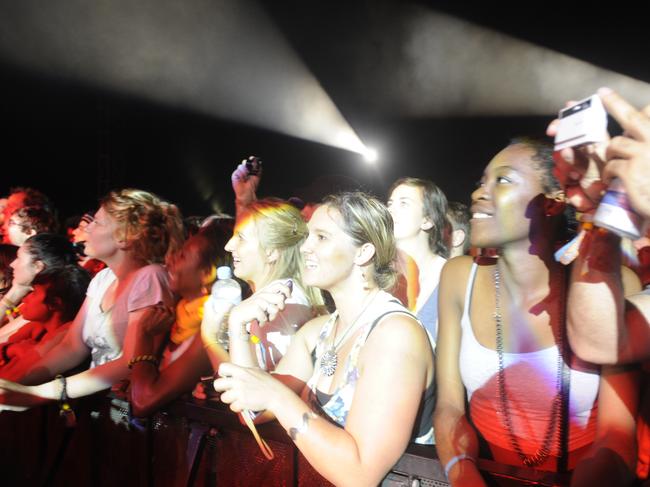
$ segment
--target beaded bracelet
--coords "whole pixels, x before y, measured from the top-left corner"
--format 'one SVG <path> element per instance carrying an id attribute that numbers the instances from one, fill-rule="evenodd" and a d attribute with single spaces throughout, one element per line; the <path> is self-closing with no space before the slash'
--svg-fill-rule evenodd
<path id="1" fill-rule="evenodd" d="M 20 313 L 19 314 L 20 309 L 17 307 L 12 307 L 14 308 L 9 308 L 5 310 L 5 313 L 8 317 L 10 319 L 16 318 Z"/>
<path id="2" fill-rule="evenodd" d="M 65 376 L 59 374 L 54 378 L 61 382 L 61 392 L 59 400 L 59 415 L 65 418 L 66 426 L 71 427 L 75 426 L 76 422 L 76 416 L 73 409 L 68 401 L 67 388 L 67 380 Z"/>
<path id="3" fill-rule="evenodd" d="M 132 369 L 133 365 L 140 362 L 145 362 L 150 363 L 156 366 L 157 367 L 159 363 L 159 361 L 157 357 L 153 355 L 138 355 L 140 356 L 133 357 L 128 363 L 128 369 Z"/>

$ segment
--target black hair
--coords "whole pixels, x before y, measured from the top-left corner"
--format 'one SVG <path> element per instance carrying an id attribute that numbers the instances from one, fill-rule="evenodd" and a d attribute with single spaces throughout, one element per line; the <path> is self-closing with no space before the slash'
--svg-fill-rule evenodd
<path id="1" fill-rule="evenodd" d="M 9 244 L 0 243 L 0 272 L 4 277 L 5 282 L 11 283 L 13 276 L 13 270 L 9 265 L 16 259 L 17 249 L 19 248 L 13 245 Z"/>
<path id="2" fill-rule="evenodd" d="M 217 266 L 232 266 L 232 258 L 230 253 L 225 251 L 225 246 L 232 236 L 234 229 L 235 219 L 226 215 L 215 215 L 205 219 L 196 235 L 205 238 L 210 242 L 204 256 L 200 256 L 201 267 L 204 267 L 205 258 L 208 258 L 211 263 Z"/>
<path id="3" fill-rule="evenodd" d="M 26 240 L 24 244 L 26 249 L 34 260 L 42 261 L 46 269 L 51 269 L 68 265 L 77 264 L 78 259 L 78 255 L 73 244 L 65 237 L 61 235 L 49 233 L 41 233 L 32 236 Z"/>
<path id="4" fill-rule="evenodd" d="M 553 147 L 551 143 L 546 140 L 533 137 L 528 137 L 524 136 L 514 138 L 510 141 L 509 146 L 518 145 L 522 145 L 532 150 L 534 155 L 531 158 L 534 164 L 535 169 L 539 171 L 542 177 L 542 186 L 543 190 L 546 194 L 562 190 L 564 189 L 554 174 L 555 163 L 553 157 Z M 575 210 L 572 205 L 567 204 L 563 213 L 561 223 L 558 229 L 560 240 L 568 240 L 576 234 L 578 223 L 577 223 Z"/>
<path id="5" fill-rule="evenodd" d="M 455 201 L 448 201 L 448 210 L 447 215 L 451 225 L 451 233 L 457 229 L 463 230 L 465 234 L 465 239 L 463 245 L 463 253 L 467 253 L 470 247 L 470 219 L 471 215 L 468 206 L 463 203 Z M 450 249 L 452 244 L 451 239 L 449 243 Z"/>
<path id="6" fill-rule="evenodd" d="M 45 304 L 60 312 L 64 322 L 68 322 L 74 319 L 82 304 L 85 298 L 87 288 L 91 279 L 89 273 L 79 265 L 73 264 L 60 267 L 56 267 L 42 272 L 35 277 L 32 284 L 47 285 L 46 295 L 44 301 Z"/>

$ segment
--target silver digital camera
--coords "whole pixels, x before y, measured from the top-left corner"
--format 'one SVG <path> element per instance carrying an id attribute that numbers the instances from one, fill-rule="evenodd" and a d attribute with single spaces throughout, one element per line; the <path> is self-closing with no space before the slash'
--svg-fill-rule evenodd
<path id="1" fill-rule="evenodd" d="M 555 151 L 591 143 L 602 142 L 607 140 L 607 113 L 598 95 L 593 95 L 572 106 L 559 111 L 559 124 L 555 139 Z"/>

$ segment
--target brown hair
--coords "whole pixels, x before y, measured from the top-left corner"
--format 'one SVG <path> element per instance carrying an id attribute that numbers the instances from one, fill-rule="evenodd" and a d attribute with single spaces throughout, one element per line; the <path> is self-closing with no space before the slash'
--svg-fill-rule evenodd
<path id="1" fill-rule="evenodd" d="M 343 231 L 351 237 L 356 245 L 360 246 L 366 243 L 371 243 L 375 248 L 375 253 L 372 260 L 374 280 L 381 289 L 386 290 L 393 288 L 396 281 L 396 272 L 393 266 L 396 253 L 393 219 L 385 205 L 376 198 L 362 192 L 346 192 L 326 197 L 323 204 L 338 211 L 343 219 Z"/>
<path id="2" fill-rule="evenodd" d="M 389 196 L 398 186 L 403 185 L 419 188 L 422 192 L 423 214 L 433 225 L 428 231 L 427 229 L 429 246 L 432 252 L 443 257 L 448 257 L 448 248 L 446 243 L 445 234 L 447 223 L 447 216 L 448 204 L 446 196 L 439 187 L 430 180 L 408 177 L 399 179 L 392 184 L 389 190 Z"/>

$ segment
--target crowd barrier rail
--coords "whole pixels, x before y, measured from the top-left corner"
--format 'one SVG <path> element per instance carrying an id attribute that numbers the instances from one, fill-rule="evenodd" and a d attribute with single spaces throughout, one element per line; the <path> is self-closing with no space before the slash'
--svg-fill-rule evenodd
<path id="1" fill-rule="evenodd" d="M 275 453 L 275 459 L 270 461 L 264 458 L 248 429 L 222 404 L 215 401 L 201 401 L 190 397 L 177 400 L 162 411 L 141 422 L 129 421 L 127 402 L 113 395 L 100 394 L 72 402 L 77 418 L 76 427 L 66 427 L 55 403 L 22 412 L 3 411 L 0 415 L 0 485 L 27 487 L 67 487 L 80 486 L 105 487 L 278 486 L 320 487 L 332 485 L 314 471 L 277 422 L 259 425 L 258 429 Z M 434 446 L 410 445 L 384 481 L 383 485 L 393 487 L 439 487 L 448 485 Z M 498 485 L 568 486 L 568 477 L 551 473 L 499 464 L 488 460 L 479 460 L 478 465 L 488 482 Z"/>

